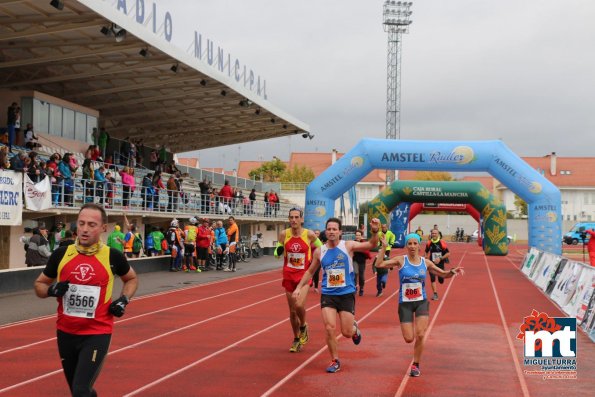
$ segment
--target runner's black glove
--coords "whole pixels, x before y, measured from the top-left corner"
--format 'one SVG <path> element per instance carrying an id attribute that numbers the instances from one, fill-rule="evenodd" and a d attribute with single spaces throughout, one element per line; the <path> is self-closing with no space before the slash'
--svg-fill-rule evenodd
<path id="1" fill-rule="evenodd" d="M 61 282 L 55 283 L 53 284 L 49 287 L 47 292 L 48 296 L 57 297 L 62 297 L 68 291 L 69 287 L 69 281 L 63 281 Z"/>
<path id="2" fill-rule="evenodd" d="M 113 301 L 109 307 L 109 312 L 112 314 L 117 317 L 121 317 L 124 315 L 126 306 L 129 302 L 129 298 L 124 295 L 121 296 L 121 297 L 114 301 Z"/>

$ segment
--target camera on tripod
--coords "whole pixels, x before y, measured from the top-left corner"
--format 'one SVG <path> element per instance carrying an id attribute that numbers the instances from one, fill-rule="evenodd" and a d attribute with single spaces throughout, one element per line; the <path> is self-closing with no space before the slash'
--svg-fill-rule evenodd
<path id="1" fill-rule="evenodd" d="M 585 233 L 584 231 L 579 234 L 580 239 L 584 242 L 587 238 L 587 236 L 586 231 Z"/>

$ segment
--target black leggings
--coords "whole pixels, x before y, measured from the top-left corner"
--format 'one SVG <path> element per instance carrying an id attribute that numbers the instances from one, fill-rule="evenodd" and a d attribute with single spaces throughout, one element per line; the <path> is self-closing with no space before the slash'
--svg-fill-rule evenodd
<path id="1" fill-rule="evenodd" d="M 62 363 L 64 373 L 73 397 L 79 397 L 96 396 L 97 394 L 93 388 L 93 385 L 102 367 L 103 362 L 108 352 L 111 339 L 111 334 L 90 335 L 77 335 L 71 334 L 58 330 L 57 335 L 58 348 Z"/>
<path id="2" fill-rule="evenodd" d="M 360 291 L 364 289 L 365 281 L 365 274 L 366 260 L 364 259 L 361 263 L 356 260 L 352 261 L 354 262 L 354 267 L 358 268 L 357 269 L 357 277 L 356 284 L 359 284 Z"/>

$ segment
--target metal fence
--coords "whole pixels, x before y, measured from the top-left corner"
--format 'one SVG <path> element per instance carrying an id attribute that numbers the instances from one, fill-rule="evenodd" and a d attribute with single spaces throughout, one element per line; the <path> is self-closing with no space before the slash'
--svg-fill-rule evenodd
<path id="1" fill-rule="evenodd" d="M 287 219 L 288 210 L 296 205 L 288 203 L 266 203 L 262 199 L 252 201 L 246 198 L 225 198 L 208 194 L 202 195 L 198 193 L 161 189 L 157 191 L 152 187 L 136 186 L 133 191 L 130 186 L 114 182 L 100 182 L 92 180 L 84 180 L 79 178 L 65 179 L 52 184 L 52 205 L 56 208 L 76 207 L 88 202 L 92 202 L 104 205 L 105 209 L 113 209 L 161 213 L 171 213 L 177 215 L 231 215 L 252 218 Z"/>

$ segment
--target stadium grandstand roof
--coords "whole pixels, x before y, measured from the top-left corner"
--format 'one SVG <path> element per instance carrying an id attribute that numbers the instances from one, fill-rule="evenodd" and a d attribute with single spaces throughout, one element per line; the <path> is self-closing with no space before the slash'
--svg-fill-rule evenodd
<path id="1" fill-rule="evenodd" d="M 247 83 L 246 67 L 238 71 L 238 61 L 214 48 L 220 66 L 203 56 L 210 43 L 203 43 L 185 51 L 171 43 L 171 19 L 163 18 L 163 7 L 167 7 L 167 2 L 159 3 L 161 13 L 157 12 L 153 1 L 143 1 L 142 19 L 136 1 L 60 0 L 0 0 L 0 90 L 34 90 L 100 111 L 99 125 L 116 138 L 142 137 L 147 146 L 165 143 L 170 150 L 175 153 L 309 132 L 309 126 L 272 105 L 266 98 L 266 86 L 261 88 L 254 79 Z M 154 13 L 161 17 L 157 23 Z"/>

